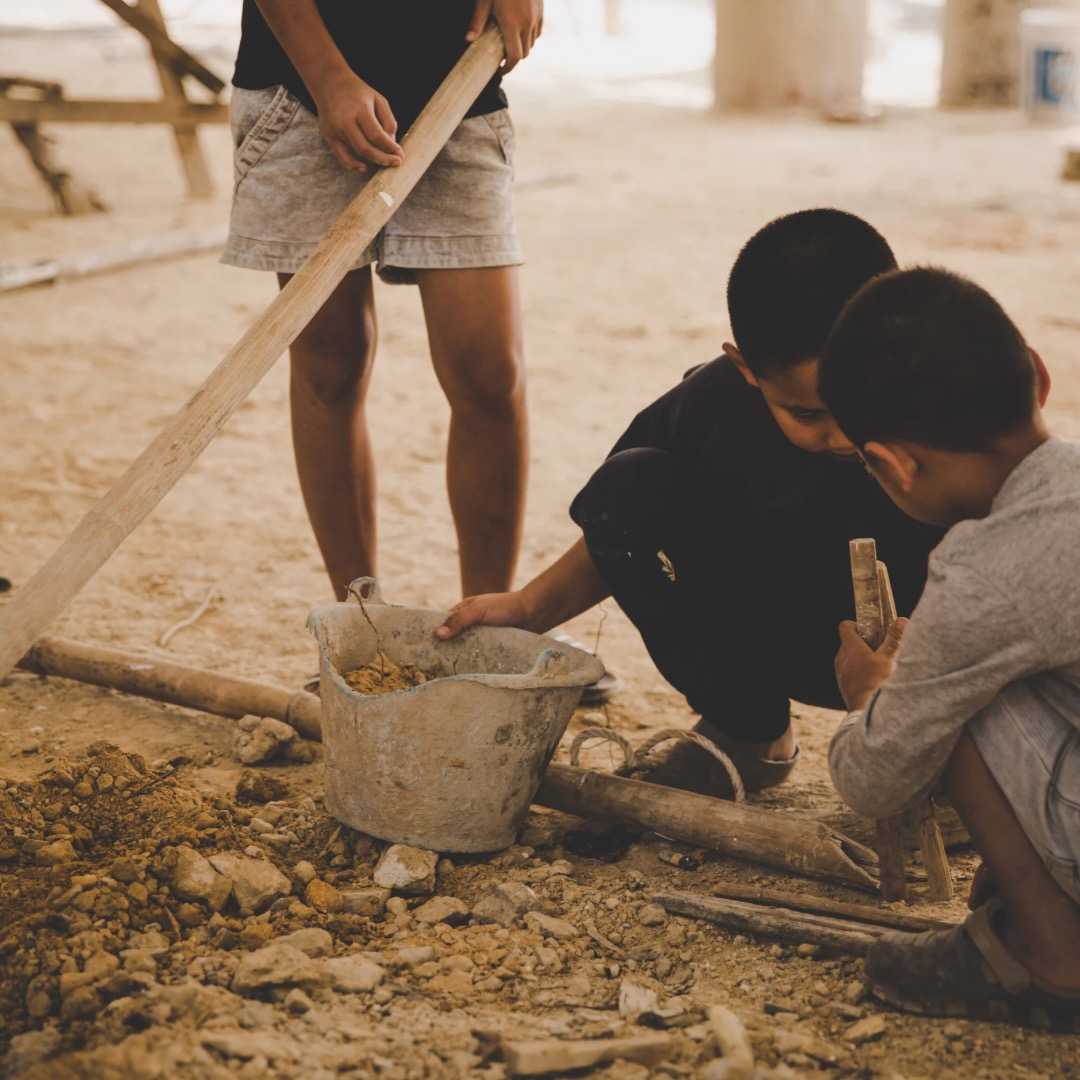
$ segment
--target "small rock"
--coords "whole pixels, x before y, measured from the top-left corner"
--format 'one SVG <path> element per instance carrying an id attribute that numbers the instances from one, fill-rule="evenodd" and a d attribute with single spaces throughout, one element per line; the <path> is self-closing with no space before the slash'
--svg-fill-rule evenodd
<path id="1" fill-rule="evenodd" d="M 539 910 L 542 904 L 532 889 L 520 882 L 505 882 L 499 885 L 473 907 L 472 913 L 480 922 L 493 922 L 508 928 L 518 924 L 528 912 Z"/>
<path id="2" fill-rule="evenodd" d="M 333 886 L 317 878 L 309 882 L 305 890 L 304 897 L 306 903 L 317 911 L 328 912 L 336 912 L 342 909 L 342 893 Z"/>
<path id="3" fill-rule="evenodd" d="M 238 801 L 244 803 L 261 804 L 285 798 L 289 795 L 289 786 L 282 781 L 276 778 L 254 770 L 244 770 L 236 787 L 236 796 Z"/>
<path id="4" fill-rule="evenodd" d="M 460 997 L 469 997 L 473 991 L 473 980 L 471 974 L 463 971 L 454 971 L 439 974 L 430 979 L 427 985 L 432 990 L 456 995 Z"/>
<path id="5" fill-rule="evenodd" d="M 318 960 L 318 981 L 335 990 L 348 993 L 369 992 L 375 989 L 382 981 L 385 976 L 385 970 L 373 962 L 355 955 Z"/>
<path id="6" fill-rule="evenodd" d="M 564 920 L 552 917 L 537 911 L 529 911 L 524 918 L 525 924 L 529 929 L 564 942 L 579 937 L 581 933 L 570 923 Z"/>
<path id="7" fill-rule="evenodd" d="M 390 889 L 403 895 L 413 896 L 430 895 L 435 889 L 437 856 L 434 852 L 395 843 L 384 852 L 375 868 L 373 879 L 377 886 Z"/>
<path id="8" fill-rule="evenodd" d="M 58 1048 L 61 1041 L 61 1033 L 52 1026 L 42 1030 L 25 1032 L 12 1038 L 7 1052 L 3 1059 L 5 1074 L 13 1077 L 28 1071 L 35 1065 L 43 1061 Z"/>
<path id="9" fill-rule="evenodd" d="M 307 1013 L 312 1009 L 314 1004 L 308 995 L 296 986 L 286 994 L 283 1003 L 286 1009 L 291 1013 L 295 1015 L 301 1015 Z"/>
<path id="10" fill-rule="evenodd" d="M 172 890 L 179 900 L 205 900 L 213 911 L 221 912 L 233 891 L 233 884 L 229 879 L 218 873 L 207 859 L 189 847 L 184 846 L 177 849 L 175 864 L 172 871 Z"/>
<path id="11" fill-rule="evenodd" d="M 877 1013 L 855 1023 L 844 1032 L 843 1037 L 846 1041 L 859 1045 L 876 1040 L 882 1037 L 886 1030 L 886 1024 L 884 1018 Z"/>
<path id="12" fill-rule="evenodd" d="M 797 946 L 796 955 L 802 958 L 813 958 L 818 956 L 821 951 L 821 946 L 814 944 L 802 943 Z"/>
<path id="13" fill-rule="evenodd" d="M 304 860 L 295 864 L 293 872 L 297 879 L 305 886 L 317 876 L 316 868 L 308 861 Z"/>
<path id="14" fill-rule="evenodd" d="M 396 955 L 395 962 L 403 966 L 414 967 L 434 961 L 437 955 L 435 948 L 431 946 L 417 946 L 419 947 L 402 948 Z"/>
<path id="15" fill-rule="evenodd" d="M 667 921 L 667 914 L 665 910 L 661 905 L 653 903 L 642 905 L 637 914 L 637 920 L 643 926 L 650 927 L 663 926 Z"/>
<path id="16" fill-rule="evenodd" d="M 407 902 L 403 897 L 391 896 L 386 905 L 386 909 L 388 913 L 395 916 L 408 913 L 408 906 Z"/>
<path id="17" fill-rule="evenodd" d="M 275 930 L 271 923 L 261 920 L 253 920 L 241 930 L 239 937 L 240 945 L 249 950 L 256 949 L 263 946 L 275 936 Z"/>
<path id="18" fill-rule="evenodd" d="M 237 722 L 239 730 L 234 741 L 234 753 L 243 764 L 254 764 L 267 761 L 276 756 L 285 744 L 292 742 L 297 736 L 294 729 L 282 721 L 267 717 L 246 716 Z"/>
<path id="19" fill-rule="evenodd" d="M 292 893 L 292 886 L 288 879 L 271 863 L 265 860 L 243 857 L 228 854 L 210 855 L 209 860 L 212 867 L 232 882 L 235 897 L 242 913 L 260 913 L 276 900 Z"/>
<path id="20" fill-rule="evenodd" d="M 74 860 L 76 856 L 76 852 L 70 840 L 64 839 L 59 839 L 38 849 L 35 855 L 35 861 L 40 865 L 57 865 Z"/>
<path id="21" fill-rule="evenodd" d="M 619 986 L 618 1005 L 620 1015 L 630 1023 L 634 1023 L 643 1013 L 654 1012 L 659 1008 L 658 992 L 627 979 L 623 979 Z"/>
<path id="22" fill-rule="evenodd" d="M 286 944 L 302 952 L 309 957 L 314 958 L 332 955 L 334 945 L 333 938 L 329 932 L 323 929 L 315 927 L 305 927 L 284 935 L 277 939 L 277 944 Z"/>
<path id="23" fill-rule="evenodd" d="M 388 888 L 374 888 L 361 890 L 345 890 L 340 892 L 341 903 L 340 910 L 345 913 L 373 918 L 383 915 L 390 893 Z"/>
<path id="24" fill-rule="evenodd" d="M 234 993 L 242 994 L 276 986 L 318 981 L 319 976 L 312 960 L 298 948 L 283 941 L 277 941 L 242 957 L 232 978 L 231 987 Z"/>
<path id="25" fill-rule="evenodd" d="M 845 988 L 842 995 L 845 1002 L 852 1005 L 860 1004 L 865 999 L 866 993 L 866 988 L 863 982 L 858 980 L 854 980 Z"/>
<path id="26" fill-rule="evenodd" d="M 458 925 L 466 921 L 469 916 L 469 908 L 464 902 L 454 897 L 438 896 L 426 902 L 411 913 L 417 922 L 429 925 L 444 923 L 451 926 Z"/>
<path id="27" fill-rule="evenodd" d="M 654 967 L 654 972 L 657 979 L 666 979 L 672 972 L 674 965 L 670 958 L 666 956 L 660 956 L 656 961 Z"/>
<path id="28" fill-rule="evenodd" d="M 122 883 L 129 884 L 136 881 L 139 876 L 138 869 L 133 861 L 127 858 L 117 858 L 111 864 L 109 870 L 109 876 Z"/>

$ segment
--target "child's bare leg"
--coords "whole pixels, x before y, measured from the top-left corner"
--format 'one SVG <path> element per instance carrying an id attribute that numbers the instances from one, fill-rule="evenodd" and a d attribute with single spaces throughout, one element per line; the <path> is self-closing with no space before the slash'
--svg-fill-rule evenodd
<path id="1" fill-rule="evenodd" d="M 520 545 L 527 466 L 527 426 L 521 321 L 516 267 L 417 271 L 435 372 L 452 408 L 447 459 L 447 478 L 450 503 L 458 535 L 463 595 L 506 591 L 511 585 Z"/>
<path id="2" fill-rule="evenodd" d="M 1004 917 L 998 931 L 1008 948 L 1030 972 L 1052 986 L 1069 990 L 1080 989 L 1080 908 L 1057 884 L 1022 828 L 1006 798 L 982 758 L 972 737 L 965 731 L 954 750 L 943 778 L 946 793 L 967 828 L 1004 903 Z"/>
<path id="3" fill-rule="evenodd" d="M 375 475 L 364 409 L 364 403 L 376 346 L 376 320 L 370 268 L 349 272 L 291 347 L 290 395 L 294 449 L 302 493 L 312 526 L 337 599 L 345 599 L 347 585 L 359 576 L 375 574 Z M 291 275 L 281 274 L 278 280 L 283 287 Z"/>

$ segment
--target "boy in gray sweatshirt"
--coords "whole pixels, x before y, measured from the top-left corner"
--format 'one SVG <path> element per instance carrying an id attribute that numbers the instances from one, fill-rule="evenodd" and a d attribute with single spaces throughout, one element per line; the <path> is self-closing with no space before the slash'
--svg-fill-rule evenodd
<path id="1" fill-rule="evenodd" d="M 931 556 L 927 586 L 909 621 L 900 619 L 876 654 L 861 641 L 852 622 L 843 624 L 835 670 L 849 713 L 831 742 L 830 767 L 838 792 L 855 811 L 877 818 L 895 814 L 931 791 L 942 792 L 960 814 L 984 863 L 972 887 L 969 919 L 950 931 L 886 935 L 870 949 L 864 970 L 874 995 L 906 1010 L 933 1015 L 965 1015 L 1080 1033 L 1080 522 L 1080 444 L 1050 436 L 1040 412 L 1050 385 L 1045 367 L 998 304 L 977 285 L 939 269 L 892 272 L 869 283 L 848 304 L 830 335 L 822 360 L 819 392 L 885 492 L 910 516 L 951 529 Z"/>

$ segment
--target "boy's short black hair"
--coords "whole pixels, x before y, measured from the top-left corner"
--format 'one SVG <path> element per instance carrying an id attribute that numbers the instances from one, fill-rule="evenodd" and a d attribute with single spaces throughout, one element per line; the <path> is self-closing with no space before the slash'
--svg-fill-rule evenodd
<path id="1" fill-rule="evenodd" d="M 743 247 L 730 273 L 727 289 L 729 317 L 736 346 L 755 375 L 767 377 L 819 356 L 829 331 L 844 304 L 871 278 L 897 268 L 896 258 L 882 235 L 860 217 L 837 209 L 821 208 L 797 212 L 775 219 L 754 235 Z"/>
<path id="2" fill-rule="evenodd" d="M 989 293 L 963 277 L 939 268 L 914 268 L 881 276 L 861 289 L 843 311 L 825 346 L 819 376 L 819 391 L 843 432 L 859 447 L 872 440 L 896 439 L 944 450 L 978 452 L 989 450 L 996 439 L 1014 432 L 1033 416 L 1037 398 L 1037 379 L 1029 348 L 1017 327 Z"/>

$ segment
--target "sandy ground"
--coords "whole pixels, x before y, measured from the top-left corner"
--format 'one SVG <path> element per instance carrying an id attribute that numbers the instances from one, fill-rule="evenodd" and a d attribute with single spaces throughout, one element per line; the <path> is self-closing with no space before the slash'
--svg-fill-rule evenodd
<path id="1" fill-rule="evenodd" d="M 728 331 L 723 303 L 725 273 L 743 240 L 777 213 L 829 204 L 865 215 L 887 235 L 903 262 L 935 262 L 971 275 L 995 293 L 1043 355 L 1054 378 L 1049 418 L 1058 434 L 1080 437 L 1080 324 L 1074 302 L 1080 282 L 1080 188 L 1057 181 L 1060 151 L 1049 134 L 1012 115 L 895 114 L 868 126 L 827 126 L 811 118 L 719 121 L 700 113 L 640 106 L 580 105 L 556 92 L 512 94 L 519 139 L 519 220 L 529 259 L 523 279 L 532 427 L 532 479 L 520 580 L 541 569 L 576 538 L 565 507 L 633 414 L 693 365 L 716 356 Z M 0 296 L 4 383 L 0 491 L 0 574 L 22 586 L 215 365 L 274 295 L 271 276 L 230 269 L 200 256 Z M 316 668 L 306 614 L 330 595 L 300 501 L 288 435 L 286 365 L 275 368 L 176 489 L 129 539 L 57 622 L 52 633 L 149 653 L 164 630 L 193 611 L 212 586 L 221 597 L 198 623 L 176 635 L 165 653 L 185 662 L 296 686 Z M 431 372 L 416 291 L 380 288 L 381 349 L 370 399 L 380 472 L 380 581 L 393 602 L 446 607 L 458 598 L 454 539 L 442 484 L 448 411 Z M 222 222 L 227 215 L 231 164 L 226 130 L 203 132 L 219 194 L 205 203 L 188 201 L 165 130 L 56 128 L 59 156 L 112 205 L 109 214 L 60 220 L 14 139 L 0 132 L 0 253 L 5 260 L 55 254 Z M 191 756 L 188 783 L 205 790 L 230 790 L 237 777 L 230 722 L 63 682 L 14 673 L 0 686 L 0 776 L 23 780 L 105 738 L 152 760 Z M 843 1076 L 1063 1077 L 1080 1074 L 1080 1040 L 888 1015 L 885 1036 L 838 1065 L 811 1061 L 803 1067 Z M 690 724 L 684 702 L 658 677 L 628 622 L 609 604 L 600 650 L 627 685 L 605 715 L 577 716 L 573 729 L 599 719 L 637 740 L 657 728 Z M 64 79 L 71 93 L 151 92 L 149 66 L 133 55 L 103 65 L 93 43 L 18 38 L 0 42 L 0 68 Z M 800 708 L 805 759 L 791 784 L 768 800 L 781 808 L 836 810 L 823 756 L 836 716 Z M 318 793 L 318 766 L 288 770 L 297 791 Z M 728 936 L 704 929 L 700 948 L 719 958 L 732 948 Z M 755 970 L 775 963 L 764 943 L 737 947 Z M 598 888 L 616 887 L 630 871 L 620 863 L 597 871 Z M 715 990 L 738 1011 L 760 1011 L 731 984 Z M 602 617 L 590 611 L 569 629 L 592 642 Z M 812 996 L 813 973 L 792 977 L 792 994 Z M 650 855 L 633 863 L 653 887 L 657 861 Z M 717 861 L 713 877 L 745 875 L 747 869 Z M 759 880 L 798 889 L 805 883 L 769 874 Z M 961 901 L 922 912 L 959 917 Z M 973 864 L 963 856 L 955 862 L 962 884 Z"/>

